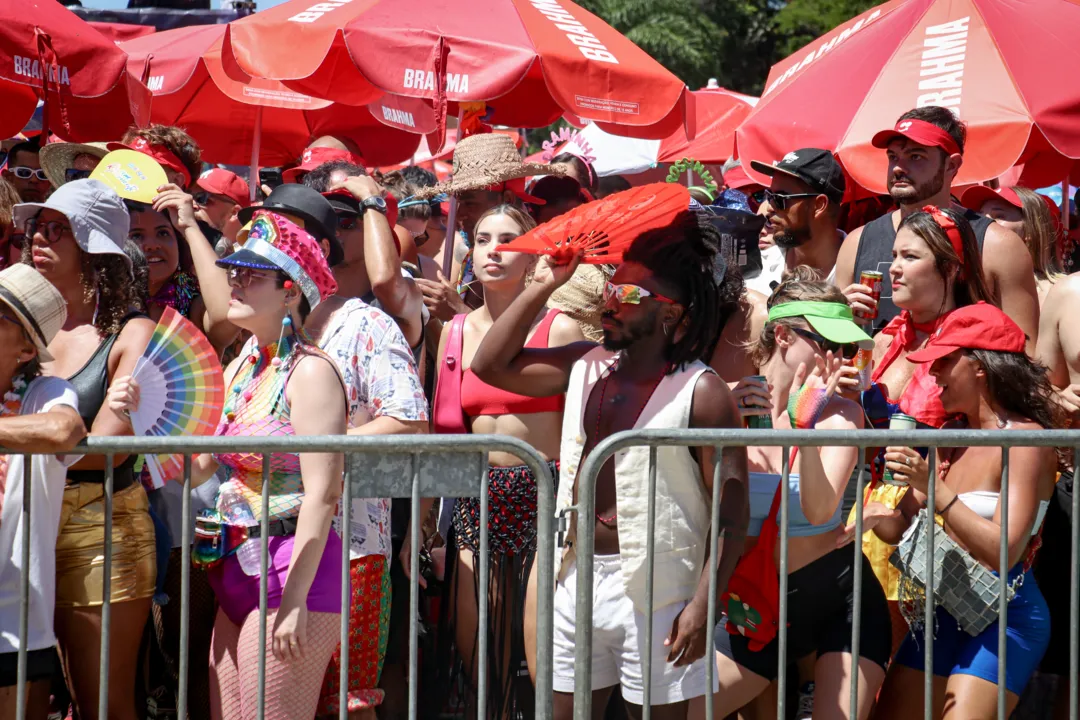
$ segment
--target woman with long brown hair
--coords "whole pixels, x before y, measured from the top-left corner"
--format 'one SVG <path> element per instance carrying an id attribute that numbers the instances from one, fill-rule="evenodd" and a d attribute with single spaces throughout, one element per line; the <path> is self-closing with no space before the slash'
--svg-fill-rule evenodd
<path id="1" fill-rule="evenodd" d="M 488 710 L 491 717 L 514 718 L 519 710 L 530 717 L 532 704 L 519 695 L 522 688 L 519 679 L 526 659 L 535 656 L 535 587 L 530 590 L 536 546 L 537 483 L 530 470 L 516 457 L 503 451 L 488 454 L 490 488 L 488 529 L 491 554 L 489 586 L 489 628 L 478 628 L 478 597 L 479 499 L 459 498 L 455 504 L 453 522 L 457 556 L 449 565 L 452 574 L 450 616 L 455 627 L 454 640 L 473 689 L 477 684 L 476 640 L 479 632 L 489 632 L 491 653 Z M 553 477 L 557 477 L 564 397 L 531 398 L 500 390 L 476 378 L 470 369 L 471 359 L 493 323 L 525 289 L 536 257 L 497 248 L 536 226 L 529 216 L 513 206 L 500 205 L 483 214 L 475 226 L 473 253 L 475 275 L 484 288 L 484 304 L 445 325 L 439 354 L 438 374 L 461 371 L 459 402 L 463 432 L 510 435 L 531 444 L 549 462 Z M 577 323 L 556 311 L 546 309 L 532 320 L 529 345 L 556 348 L 585 339 Z M 435 415 L 438 422 L 441 402 L 453 402 L 436 392 Z M 451 337 L 459 337 L 460 346 L 451 347 Z"/>
<path id="2" fill-rule="evenodd" d="M 15 222 L 25 232 L 22 261 L 32 265 L 62 293 L 68 309 L 67 321 L 47 347 L 55 360 L 44 365 L 45 373 L 66 378 L 75 389 L 81 417 L 92 436 L 123 436 L 132 434 L 131 421 L 105 408 L 106 393 L 115 378 L 130 374 L 150 339 L 155 323 L 130 311 L 137 301 L 130 260 L 123 250 L 129 227 L 129 214 L 120 197 L 99 181 L 86 179 L 64 184 L 45 203 L 16 205 Z M 56 548 L 56 631 L 64 669 L 80 718 L 97 719 L 105 553 L 104 456 L 90 455 L 69 468 Z M 136 719 L 135 696 L 138 651 L 155 588 L 155 536 L 147 496 L 134 471 L 135 456 L 113 457 L 111 616 L 109 671 L 110 719 Z"/>

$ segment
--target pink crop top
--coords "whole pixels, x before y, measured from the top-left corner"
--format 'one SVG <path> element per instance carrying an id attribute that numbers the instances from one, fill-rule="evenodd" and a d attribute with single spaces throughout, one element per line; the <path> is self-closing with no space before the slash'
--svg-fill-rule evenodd
<path id="1" fill-rule="evenodd" d="M 480 380 L 471 369 L 463 371 L 461 382 L 461 404 L 463 412 L 470 417 L 515 414 L 532 414 L 544 412 L 562 412 L 566 397 L 562 394 L 540 398 L 523 396 L 496 388 Z M 548 348 L 550 330 L 553 320 L 561 312 L 553 309 L 549 311 L 537 327 L 531 338 L 524 347 L 539 348 Z"/>

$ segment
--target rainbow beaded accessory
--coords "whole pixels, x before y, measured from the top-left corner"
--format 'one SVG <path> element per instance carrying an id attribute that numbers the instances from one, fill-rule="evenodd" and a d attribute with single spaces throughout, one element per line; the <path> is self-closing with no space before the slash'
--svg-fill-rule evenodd
<path id="1" fill-rule="evenodd" d="M 830 396 L 826 390 L 821 388 L 811 388 L 804 384 L 798 392 L 789 395 L 787 411 L 791 425 L 794 429 L 813 429 L 829 402 Z"/>

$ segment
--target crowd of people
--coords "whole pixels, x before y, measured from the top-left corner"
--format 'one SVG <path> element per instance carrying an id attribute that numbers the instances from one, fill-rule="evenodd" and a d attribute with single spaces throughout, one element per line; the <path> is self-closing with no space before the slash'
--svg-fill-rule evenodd
<path id="1" fill-rule="evenodd" d="M 510 251 L 504 245 L 595 200 L 630 187 L 633 178 L 598 177 L 590 162 L 568 151 L 543 164 L 525 163 L 509 135 L 482 131 L 457 142 L 450 180 L 413 165 L 390 172 L 368 167 L 349 140 L 316 137 L 279 186 L 254 189 L 228 169 L 204 165 L 198 144 L 182 128 L 153 125 L 86 145 L 36 137 L 8 143 L 0 184 L 0 445 L 15 453 L 0 458 L 0 717 L 15 713 L 18 648 L 27 648 L 26 717 L 97 719 L 100 673 L 108 671 L 108 718 L 174 717 L 180 682 L 180 626 L 186 609 L 188 718 L 257 718 L 260 656 L 264 658 L 266 718 L 337 717 L 341 690 L 341 621 L 348 616 L 347 712 L 351 718 L 403 718 L 413 691 L 426 718 L 450 712 L 475 718 L 478 687 L 486 686 L 489 718 L 532 718 L 537 664 L 537 566 L 538 482 L 523 459 L 499 450 L 488 453 L 488 526 L 481 527 L 479 498 L 426 498 L 419 509 L 420 577 L 411 577 L 411 502 L 401 498 L 354 498 L 348 528 L 339 521 L 345 458 L 339 453 L 203 453 L 193 458 L 190 514 L 185 514 L 181 476 L 157 488 L 140 456 L 112 456 L 111 537 L 105 537 L 105 457 L 71 454 L 84 436 L 130 436 L 143 392 L 132 371 L 167 308 L 188 318 L 221 356 L 227 390 L 217 436 L 499 434 L 527 442 L 549 465 L 560 511 L 577 505 L 584 459 L 608 436 L 629 429 L 759 428 L 846 430 L 888 427 L 900 417 L 918 428 L 1051 429 L 1068 427 L 1080 408 L 1080 331 L 1066 318 L 1080 291 L 1055 205 L 1027 188 L 973 187 L 956 196 L 952 184 L 964 159 L 965 128 L 948 109 L 924 106 L 873 138 L 888 160 L 888 197 L 852 201 L 844 171 L 829 150 L 799 147 L 774 164 L 747 159 L 762 187 L 733 159 L 716 191 L 698 189 L 665 226 L 639 231 L 616 266 Z M 850 685 L 858 683 L 858 719 L 904 717 L 921 712 L 923 672 L 933 672 L 936 717 L 994 718 L 1000 682 L 1012 713 L 1035 675 L 1067 677 L 1072 457 L 1049 447 L 1008 450 L 1008 565 L 1000 564 L 1002 452 L 991 447 L 941 449 L 933 478 L 926 448 L 777 447 L 764 444 L 742 448 L 657 447 L 653 498 L 648 447 L 623 449 L 604 465 L 595 484 L 593 626 L 577 627 L 577 522 L 571 522 L 555 563 L 553 684 L 555 718 L 572 718 L 576 648 L 591 637 L 593 717 L 639 717 L 647 695 L 656 718 L 704 718 L 711 674 L 715 717 L 775 718 L 778 674 L 788 667 L 791 717 L 851 717 Z M 978 626 L 959 605 L 937 602 L 933 667 L 924 668 L 922 580 L 896 558 L 913 534 L 934 520 L 970 562 L 943 587 L 1006 573 L 1010 579 L 1006 678 L 998 678 L 998 621 Z M 140 152 L 168 179 L 148 197 L 103 183 L 94 173 L 110 152 Z M 787 655 L 776 638 L 778 500 L 786 468 L 790 500 Z M 422 587 L 421 688 L 409 688 L 410 584 Z M 256 528 L 269 515 L 266 643 L 259 632 L 260 552 Z M 180 603 L 184 526 L 194 529 L 189 597 Z M 720 493 L 716 578 L 708 572 L 713 491 Z M 1067 679 L 1039 703 L 1067 715 Z M 858 476 L 867 477 L 861 539 L 854 536 Z M 104 588 L 110 601 L 108 668 L 101 666 Z M 29 574 L 29 631 L 20 634 L 20 586 Z M 481 534 L 491 553 L 486 592 L 478 585 Z M 711 581 L 718 587 L 717 627 L 707 627 Z M 490 661 L 482 684 L 477 648 L 485 632 Z M 349 558 L 349 605 L 342 606 L 342 553 Z M 647 612 L 651 612 L 651 676 L 645 676 Z M 654 559 L 651 608 L 646 597 L 649 553 Z M 862 636 L 853 659 L 852 630 L 858 612 Z"/>

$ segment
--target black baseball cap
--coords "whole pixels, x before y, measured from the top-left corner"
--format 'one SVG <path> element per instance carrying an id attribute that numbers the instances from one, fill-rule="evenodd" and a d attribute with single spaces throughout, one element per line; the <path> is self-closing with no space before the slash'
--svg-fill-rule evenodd
<path id="1" fill-rule="evenodd" d="M 809 185 L 811 189 L 824 195 L 832 202 L 841 203 L 845 192 L 846 184 L 843 170 L 830 151 L 817 148 L 803 148 L 788 153 L 779 161 L 773 164 L 768 164 L 758 161 L 750 162 L 753 170 L 770 177 L 780 173 L 793 177 Z"/>
<path id="2" fill-rule="evenodd" d="M 303 220 L 305 229 L 318 240 L 325 239 L 329 242 L 330 249 L 327 261 L 332 268 L 344 259 L 344 253 L 336 234 L 337 222 L 333 207 L 320 193 L 306 186 L 297 184 L 282 184 L 273 190 L 261 206 L 251 206 L 238 211 L 238 218 L 243 225 L 249 222 L 256 211 L 261 210 L 279 211 L 284 214 L 292 215 Z"/>

